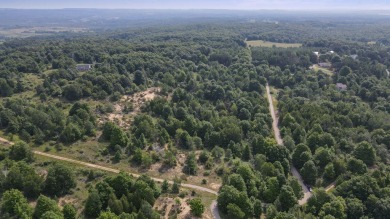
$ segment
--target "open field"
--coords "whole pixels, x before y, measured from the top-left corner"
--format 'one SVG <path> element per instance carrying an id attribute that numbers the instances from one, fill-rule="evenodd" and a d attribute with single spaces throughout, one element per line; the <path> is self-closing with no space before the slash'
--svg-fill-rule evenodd
<path id="1" fill-rule="evenodd" d="M 48 165 L 55 162 L 60 163 L 69 167 L 75 172 L 77 185 L 75 189 L 72 190 L 72 192 L 62 197 L 57 200 L 58 206 L 62 207 L 68 203 L 74 205 L 78 210 L 78 214 L 81 214 L 84 207 L 84 203 L 88 196 L 88 189 L 94 185 L 104 177 L 102 176 L 114 175 L 109 172 L 105 172 L 97 170 L 93 170 L 98 177 L 96 179 L 89 181 L 86 173 L 92 169 L 75 164 L 64 161 L 58 160 L 54 160 L 50 158 L 43 156 L 35 156 L 35 161 L 34 166 L 38 172 L 43 172 L 47 170 Z M 32 204 L 34 203 L 29 203 Z"/>
<path id="2" fill-rule="evenodd" d="M 23 37 L 21 38 L 43 35 L 47 35 L 56 33 L 67 32 L 75 32 L 73 33 L 87 32 L 87 29 L 83 28 L 63 27 L 16 27 L 14 28 L 0 28 L 0 36 L 13 38 L 11 37 Z"/>
<path id="3" fill-rule="evenodd" d="M 310 67 L 312 69 L 316 72 L 320 71 L 320 70 L 324 73 L 330 76 L 334 75 L 333 74 L 333 71 L 330 70 L 326 68 L 321 67 L 317 65 L 314 65 Z"/>
<path id="4" fill-rule="evenodd" d="M 246 44 L 251 47 L 268 47 L 270 48 L 274 46 L 278 48 L 297 48 L 302 46 L 302 44 L 298 43 L 279 43 L 266 41 L 260 40 L 252 40 L 250 41 L 246 41 Z"/>

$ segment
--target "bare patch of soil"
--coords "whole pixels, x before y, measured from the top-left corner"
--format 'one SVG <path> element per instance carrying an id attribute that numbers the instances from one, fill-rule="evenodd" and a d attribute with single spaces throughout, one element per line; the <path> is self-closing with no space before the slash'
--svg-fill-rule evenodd
<path id="1" fill-rule="evenodd" d="M 221 186 L 221 184 L 214 183 L 210 183 L 210 187 L 215 190 L 219 190 Z"/>
<path id="2" fill-rule="evenodd" d="M 67 204 L 71 204 L 74 205 L 77 201 L 77 199 L 66 196 L 64 197 L 59 198 L 57 205 L 62 208 L 63 206 Z"/>
<path id="3" fill-rule="evenodd" d="M 148 101 L 152 100 L 158 96 L 158 94 L 161 90 L 161 88 L 157 87 L 151 87 L 153 88 L 148 88 L 147 90 L 130 95 L 124 95 L 118 102 L 114 104 L 114 112 L 108 114 L 107 119 L 108 120 L 116 123 L 120 126 L 125 128 L 129 128 L 131 120 L 131 118 L 141 112 L 141 109 L 144 104 Z M 126 115 L 123 111 L 127 103 L 131 103 L 133 106 L 133 110 L 128 114 L 131 116 L 126 116 Z"/>
<path id="4" fill-rule="evenodd" d="M 9 141 L 6 139 L 0 137 L 0 143 L 2 144 L 9 145 L 13 145 L 14 143 L 10 141 Z"/>
<path id="5" fill-rule="evenodd" d="M 157 87 L 151 87 L 153 88 L 148 88 L 147 90 L 133 94 L 134 95 L 125 95 L 122 97 L 120 102 L 125 102 L 123 103 L 130 102 L 133 104 L 133 111 L 129 114 L 133 115 L 135 115 L 137 114 L 141 111 L 141 107 L 145 104 L 145 102 L 152 100 L 158 96 L 158 94 L 161 90 L 161 88 Z"/>

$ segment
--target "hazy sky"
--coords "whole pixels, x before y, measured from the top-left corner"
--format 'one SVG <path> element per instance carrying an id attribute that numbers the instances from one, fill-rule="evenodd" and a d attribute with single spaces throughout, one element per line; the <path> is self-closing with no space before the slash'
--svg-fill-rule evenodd
<path id="1" fill-rule="evenodd" d="M 0 0 L 0 8 L 40 8 L 44 9 L 61 8 L 115 8 L 138 9 L 242 9 L 246 10 L 267 9 L 289 9 L 293 10 L 306 9 L 314 9 L 321 10 L 326 9 L 343 10 L 347 9 L 354 10 L 390 10 L 390 0 Z"/>

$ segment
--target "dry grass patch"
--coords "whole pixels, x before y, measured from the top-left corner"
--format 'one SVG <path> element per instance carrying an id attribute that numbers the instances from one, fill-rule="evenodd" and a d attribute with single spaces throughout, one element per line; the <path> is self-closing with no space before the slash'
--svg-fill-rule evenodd
<path id="1" fill-rule="evenodd" d="M 11 37 L 19 37 L 23 38 L 28 37 L 43 35 L 47 35 L 64 32 L 74 32 L 76 33 L 85 32 L 89 31 L 85 28 L 67 27 L 18 27 L 14 28 L 0 28 L 0 36 Z"/>
<path id="2" fill-rule="evenodd" d="M 267 41 L 259 40 L 252 40 L 250 41 L 246 41 L 246 44 L 250 47 L 266 47 L 271 48 L 275 46 L 275 47 L 280 48 L 297 48 L 302 46 L 302 44 L 298 43 L 279 43 Z"/>
<path id="3" fill-rule="evenodd" d="M 310 67 L 310 69 L 314 70 L 316 72 L 321 71 L 326 74 L 326 75 L 331 76 L 335 73 L 329 69 L 321 67 L 318 65 L 316 64 Z"/>

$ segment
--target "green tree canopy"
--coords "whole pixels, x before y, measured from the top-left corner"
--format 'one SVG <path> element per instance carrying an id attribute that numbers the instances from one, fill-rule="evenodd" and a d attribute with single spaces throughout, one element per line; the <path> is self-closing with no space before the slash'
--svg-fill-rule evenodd
<path id="1" fill-rule="evenodd" d="M 358 144 L 354 152 L 354 156 L 358 159 L 362 160 L 366 165 L 370 166 L 374 164 L 376 156 L 376 154 L 375 150 L 372 146 L 372 145 L 367 142 L 363 142 L 359 144 Z"/>
<path id="2" fill-rule="evenodd" d="M 10 218 L 14 217 L 16 218 L 27 219 L 31 218 L 32 214 L 32 210 L 28 204 L 27 200 L 20 191 L 15 189 L 11 189 L 11 190 L 6 191 L 3 195 L 2 199 L 1 210 L 3 216 L 7 216 Z"/>
<path id="3" fill-rule="evenodd" d="M 73 171 L 69 168 L 61 164 L 55 163 L 57 164 L 55 164 L 49 168 L 47 177 L 45 183 L 45 192 L 50 195 L 55 196 L 53 195 L 60 196 L 61 196 L 68 193 L 70 190 L 76 186 L 76 182 L 75 177 Z"/>
<path id="4" fill-rule="evenodd" d="M 304 181 L 309 184 L 312 185 L 314 185 L 317 177 L 317 168 L 314 163 L 314 162 L 310 160 L 311 161 L 306 162 L 300 170 L 300 172 Z"/>
<path id="5" fill-rule="evenodd" d="M 74 206 L 69 204 L 65 204 L 62 211 L 64 218 L 65 219 L 76 219 L 77 213 L 77 212 Z"/>
<path id="6" fill-rule="evenodd" d="M 85 208 L 85 212 L 84 212 L 87 217 L 95 218 L 99 216 L 102 209 L 102 203 L 101 203 L 99 195 L 96 190 L 93 190 L 89 195 L 86 201 Z"/>
<path id="7" fill-rule="evenodd" d="M 14 160 L 19 161 L 23 160 L 27 162 L 31 162 L 34 160 L 34 156 L 32 151 L 30 147 L 24 142 L 21 141 L 11 146 L 9 154 L 10 159 Z"/>
<path id="8" fill-rule="evenodd" d="M 204 206 L 200 198 L 195 198 L 191 200 L 190 199 L 189 203 L 191 210 L 191 212 L 194 216 L 201 217 L 203 213 L 205 210 Z"/>
<path id="9" fill-rule="evenodd" d="M 39 219 L 47 212 L 52 212 L 58 215 L 59 214 L 60 216 L 61 212 L 57 205 L 56 201 L 53 200 L 48 197 L 44 196 L 45 195 L 40 195 L 38 199 L 37 198 L 37 203 L 33 214 L 33 218 L 35 219 Z"/>
<path id="10" fill-rule="evenodd" d="M 287 211 L 291 208 L 298 203 L 297 199 L 292 188 L 290 186 L 284 185 L 282 187 L 278 197 L 277 201 L 279 204 L 279 209 L 282 211 Z"/>

